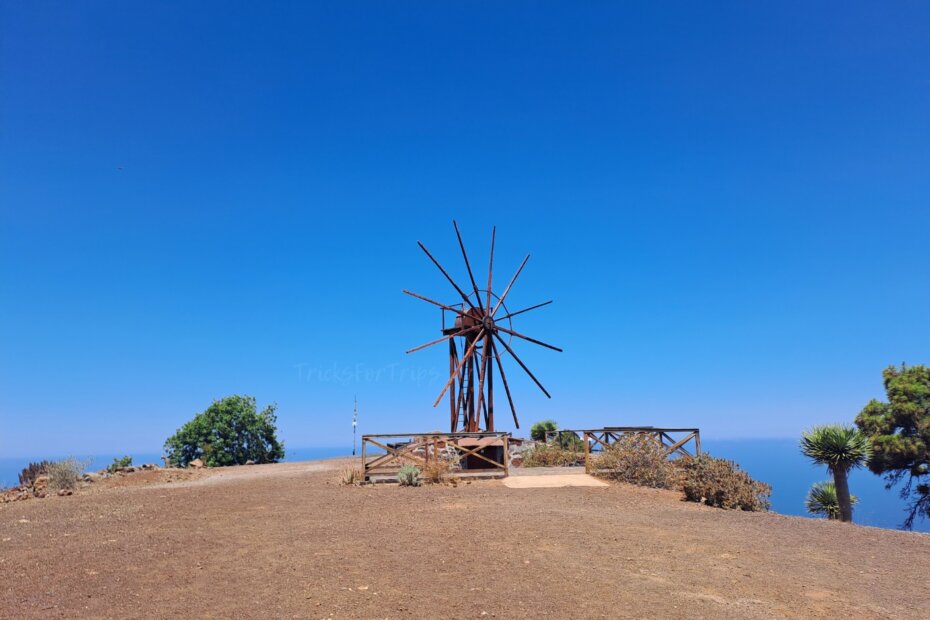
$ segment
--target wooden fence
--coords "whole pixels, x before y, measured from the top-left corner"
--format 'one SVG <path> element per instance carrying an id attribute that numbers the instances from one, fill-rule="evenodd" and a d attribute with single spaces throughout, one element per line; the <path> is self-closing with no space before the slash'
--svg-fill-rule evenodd
<path id="1" fill-rule="evenodd" d="M 365 482 L 385 482 L 396 481 L 397 472 L 403 465 L 412 464 L 422 469 L 438 458 L 457 462 L 462 471 L 456 474 L 465 477 L 506 477 L 509 473 L 509 447 L 510 433 L 500 432 L 479 432 L 475 433 L 426 433 L 362 435 L 361 451 Z"/>
<path id="2" fill-rule="evenodd" d="M 583 442 L 586 471 L 591 471 L 591 455 L 603 451 L 622 437 L 630 435 L 646 435 L 652 437 L 666 448 L 669 457 L 680 456 L 701 456 L 700 432 L 699 428 L 663 428 L 646 426 L 630 427 L 606 427 L 598 429 L 560 430 L 546 432 L 546 443 L 555 443 L 567 447 Z"/>

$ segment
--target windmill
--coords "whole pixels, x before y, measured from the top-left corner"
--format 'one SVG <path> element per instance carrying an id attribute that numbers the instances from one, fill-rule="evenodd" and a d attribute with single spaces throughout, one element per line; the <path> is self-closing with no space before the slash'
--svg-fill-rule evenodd
<path id="1" fill-rule="evenodd" d="M 452 221 L 468 274 L 472 290 L 467 293 L 462 289 L 423 244 L 418 241 L 419 246 L 453 287 L 462 301 L 451 304 L 444 304 L 408 290 L 402 292 L 442 308 L 442 337 L 406 351 L 410 353 L 444 342 L 448 342 L 450 377 L 432 406 L 437 407 L 448 391 L 449 397 L 451 432 L 465 432 L 494 431 L 494 392 L 495 368 L 503 385 L 515 425 L 519 429 L 519 422 L 502 361 L 504 355 L 508 353 L 549 399 L 550 394 L 514 351 L 511 345 L 516 338 L 560 352 L 562 349 L 514 331 L 512 321 L 513 317 L 550 304 L 551 300 L 513 312 L 507 309 L 505 301 L 515 282 L 529 259 L 529 254 L 525 257 L 501 295 L 494 294 L 492 287 L 493 264 L 496 227 L 492 228 L 487 287 L 481 290 L 476 282 L 457 223 Z M 446 327 L 446 313 L 450 313 L 455 317 L 451 326 Z"/>

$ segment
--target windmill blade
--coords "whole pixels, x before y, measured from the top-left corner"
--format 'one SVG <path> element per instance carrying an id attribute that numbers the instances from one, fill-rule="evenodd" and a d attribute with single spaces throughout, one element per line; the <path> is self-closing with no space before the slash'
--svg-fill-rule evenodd
<path id="1" fill-rule="evenodd" d="M 452 338 L 466 334 L 479 328 L 481 326 L 475 326 L 468 328 L 433 341 L 416 347 L 405 352 L 408 354 L 448 340 Z"/>
<path id="2" fill-rule="evenodd" d="M 421 295 L 405 289 L 402 292 L 422 300 L 426 301 L 439 307 L 456 313 L 464 317 L 468 316 L 466 312 L 451 306 L 446 305 Z"/>
<path id="3" fill-rule="evenodd" d="M 482 328 L 479 332 L 478 337 L 473 342 L 461 359 L 455 370 L 434 403 L 433 407 L 436 407 L 447 391 L 452 383 L 458 376 L 461 371 L 461 369 L 466 362 L 473 354 L 476 344 L 484 334 L 484 330 Z"/>
<path id="4" fill-rule="evenodd" d="M 456 290 L 467 304 L 472 308 L 474 307 L 469 298 L 459 287 L 440 264 L 427 249 L 422 242 L 418 241 L 419 246 L 427 255 L 430 259 L 437 267 Z M 480 304 L 480 298 L 479 300 L 479 306 Z"/>
<path id="5" fill-rule="evenodd" d="M 543 386 L 511 348 L 497 333 L 493 333 L 493 334 L 513 357 L 521 367 L 537 385 L 547 397 L 551 399 L 551 396 Z"/>
<path id="6" fill-rule="evenodd" d="M 498 354 L 497 349 L 492 340 L 492 351 L 498 367 L 501 379 L 503 383 L 510 407 L 516 428 L 519 429 L 519 424 L 515 408 L 509 388 L 509 387 L 499 354 Z"/>
<path id="7" fill-rule="evenodd" d="M 489 312 L 492 317 L 502 305 L 512 286 L 521 272 L 530 257 L 529 253 L 521 264 L 502 295 L 498 300 L 493 310 Z"/>
<path id="8" fill-rule="evenodd" d="M 460 232 L 456 221 L 453 219 L 453 223 L 460 247 L 468 273 L 471 282 L 475 293 L 478 304 L 481 305 L 481 296 L 475 280 Z"/>
<path id="9" fill-rule="evenodd" d="M 495 326 L 496 329 L 504 332 L 509 334 L 545 347 L 559 352 L 563 352 L 562 349 L 527 336 L 521 334 L 512 330 L 504 328 L 500 326 Z"/>
<path id="10" fill-rule="evenodd" d="M 490 251 L 488 276 L 487 293 L 487 306 L 486 313 L 490 316 L 492 283 L 492 274 L 494 250 L 496 235 L 496 225 L 492 229 L 492 235 Z M 479 299 L 479 305 L 480 303 L 480 297 Z"/>
<path id="11" fill-rule="evenodd" d="M 498 321 L 502 321 L 513 317 L 518 315 L 544 306 L 553 303 L 552 300 L 550 300 L 521 310 L 510 313 L 494 320 Z"/>

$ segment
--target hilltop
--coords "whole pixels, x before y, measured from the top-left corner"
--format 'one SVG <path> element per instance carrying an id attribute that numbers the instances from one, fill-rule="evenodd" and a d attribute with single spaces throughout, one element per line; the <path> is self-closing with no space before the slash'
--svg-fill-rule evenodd
<path id="1" fill-rule="evenodd" d="M 11 617 L 410 618 L 414 617 L 591 618 L 917 618 L 930 610 L 930 594 L 920 578 L 930 570 L 930 536 L 770 514 L 729 512 L 680 501 L 679 494 L 614 484 L 604 488 L 508 488 L 499 481 L 411 489 L 392 486 L 344 487 L 338 477 L 347 460 L 337 460 L 202 470 L 180 477 L 153 470 L 111 481 L 74 495 L 0 505 L 0 608 Z"/>

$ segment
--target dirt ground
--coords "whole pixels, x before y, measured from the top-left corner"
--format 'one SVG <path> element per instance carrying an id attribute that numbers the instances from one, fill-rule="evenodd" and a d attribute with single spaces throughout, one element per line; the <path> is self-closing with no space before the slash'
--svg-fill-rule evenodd
<path id="1" fill-rule="evenodd" d="M 513 489 L 497 481 L 417 488 L 340 486 L 339 476 L 344 460 L 219 469 L 166 481 L 167 474 L 151 471 L 90 492 L 0 505 L 0 616 L 7 618 L 541 618 L 930 618 L 930 536 L 768 514 L 734 513 L 684 502 L 674 493 L 623 486 Z"/>

